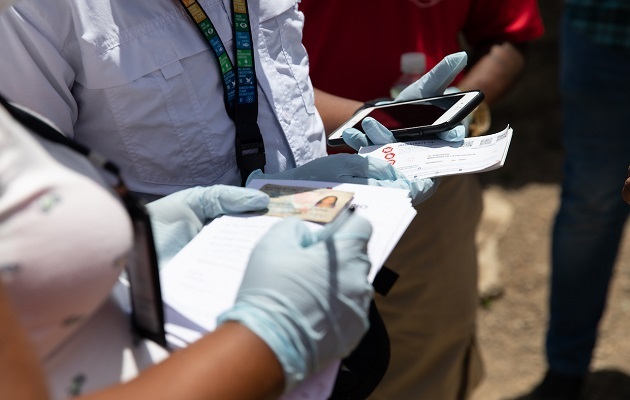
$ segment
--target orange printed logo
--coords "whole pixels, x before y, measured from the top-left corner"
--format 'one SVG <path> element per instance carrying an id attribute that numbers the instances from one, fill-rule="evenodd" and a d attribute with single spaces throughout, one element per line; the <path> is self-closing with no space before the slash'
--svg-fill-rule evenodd
<path id="1" fill-rule="evenodd" d="M 234 3 L 234 11 L 237 13 L 243 13 L 243 14 L 247 12 L 246 4 L 246 0 L 234 0 L 233 5 Z"/>
<path id="2" fill-rule="evenodd" d="M 386 161 L 393 165 L 396 163 L 395 157 L 395 153 L 393 152 L 393 148 L 390 146 L 389 146 L 382 149 L 382 152 L 385 153 L 384 157 Z"/>
<path id="3" fill-rule="evenodd" d="M 198 23 L 202 21 L 206 18 L 204 13 L 200 6 L 196 3 L 195 3 L 189 7 L 188 8 L 196 23 Z"/>

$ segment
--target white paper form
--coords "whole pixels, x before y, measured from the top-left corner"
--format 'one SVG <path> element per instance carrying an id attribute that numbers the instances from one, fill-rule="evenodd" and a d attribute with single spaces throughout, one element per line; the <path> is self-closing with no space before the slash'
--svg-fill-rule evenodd
<path id="1" fill-rule="evenodd" d="M 217 316 L 231 307 L 234 301 L 250 255 L 256 244 L 272 225 L 280 221 L 280 217 L 260 216 L 222 216 L 203 228 L 201 232 L 164 267 L 160 274 L 165 311 L 167 339 L 173 347 L 183 347 L 197 340 L 205 333 L 215 329 Z M 352 203 L 356 208 L 356 213 L 371 221 L 373 233 L 368 244 L 368 254 L 373 264 L 368 279 L 372 280 L 406 229 L 416 213 L 411 205 L 407 190 L 372 187 L 373 186 L 301 181 L 276 181 L 255 180 L 248 186 L 258 188 L 267 183 L 291 186 L 314 187 L 330 187 L 355 193 Z M 283 396 L 283 400 L 317 400 L 327 398 L 332 389 L 339 364 L 335 363 Z M 322 229 L 320 224 L 308 223 L 313 230 Z"/>
<path id="2" fill-rule="evenodd" d="M 182 347 L 199 339 L 203 334 L 216 329 L 216 318 L 233 304 L 250 255 L 256 244 L 272 225 L 280 221 L 279 217 L 258 216 L 254 218 L 231 216 L 225 216 L 217 219 L 203 229 L 161 272 L 162 291 L 163 299 L 166 304 L 165 312 L 167 339 L 171 346 Z M 281 400 L 317 400 L 327 398 L 331 392 L 338 368 L 338 363 L 334 363 L 283 396 Z"/>
<path id="3" fill-rule="evenodd" d="M 373 230 L 371 238 L 368 244 L 368 254 L 372 263 L 371 269 L 368 278 L 372 281 L 409 225 L 417 213 L 412 206 L 407 190 L 401 189 L 342 183 L 310 181 L 268 180 L 260 180 L 256 179 L 251 181 L 248 187 L 259 188 L 268 183 L 272 183 L 280 185 L 319 188 L 325 187 L 343 191 L 355 192 L 351 203 L 356 209 L 356 214 L 364 217 L 371 223 Z"/>
<path id="4" fill-rule="evenodd" d="M 487 171 L 503 167 L 506 158 L 512 135 L 512 128 L 508 127 L 502 131 L 491 135 L 467 138 L 462 142 L 452 143 L 437 139 L 394 143 L 383 145 L 374 145 L 360 148 L 359 155 L 373 157 L 387 161 L 410 179 L 417 178 L 426 178 Z"/>

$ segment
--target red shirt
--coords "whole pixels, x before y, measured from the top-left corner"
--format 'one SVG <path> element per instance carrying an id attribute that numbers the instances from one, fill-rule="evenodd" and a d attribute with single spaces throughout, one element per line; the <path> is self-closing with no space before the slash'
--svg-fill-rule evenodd
<path id="1" fill-rule="evenodd" d="M 458 35 L 462 33 L 472 47 L 499 41 L 518 43 L 530 41 L 542 35 L 543 27 L 536 0 L 391 0 L 379 2 L 375 0 L 302 0 L 299 6 L 305 17 L 303 42 L 309 54 L 311 79 L 315 87 L 333 94 L 362 101 L 389 96 L 389 89 L 400 74 L 400 57 L 402 53 L 416 51 L 425 52 L 428 71 L 446 55 L 461 51 Z"/>

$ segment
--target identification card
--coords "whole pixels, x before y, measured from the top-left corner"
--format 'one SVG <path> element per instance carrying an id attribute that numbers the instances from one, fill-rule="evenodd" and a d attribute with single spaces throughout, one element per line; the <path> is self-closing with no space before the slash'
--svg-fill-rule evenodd
<path id="1" fill-rule="evenodd" d="M 327 223 L 331 221 L 343 210 L 348 206 L 355 193 L 330 189 L 319 189 L 300 187 L 266 184 L 260 190 L 268 194 L 271 198 L 266 215 L 282 217 L 286 217 L 293 216 L 305 220 L 322 223 Z"/>

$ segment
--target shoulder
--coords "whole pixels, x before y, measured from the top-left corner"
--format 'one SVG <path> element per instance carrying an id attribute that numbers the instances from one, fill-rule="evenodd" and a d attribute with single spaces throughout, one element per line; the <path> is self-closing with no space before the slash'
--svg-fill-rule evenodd
<path id="1" fill-rule="evenodd" d="M 259 0 L 259 11 L 261 19 L 265 18 L 269 18 L 280 14 L 288 10 L 297 6 L 298 2 L 297 0 Z"/>

